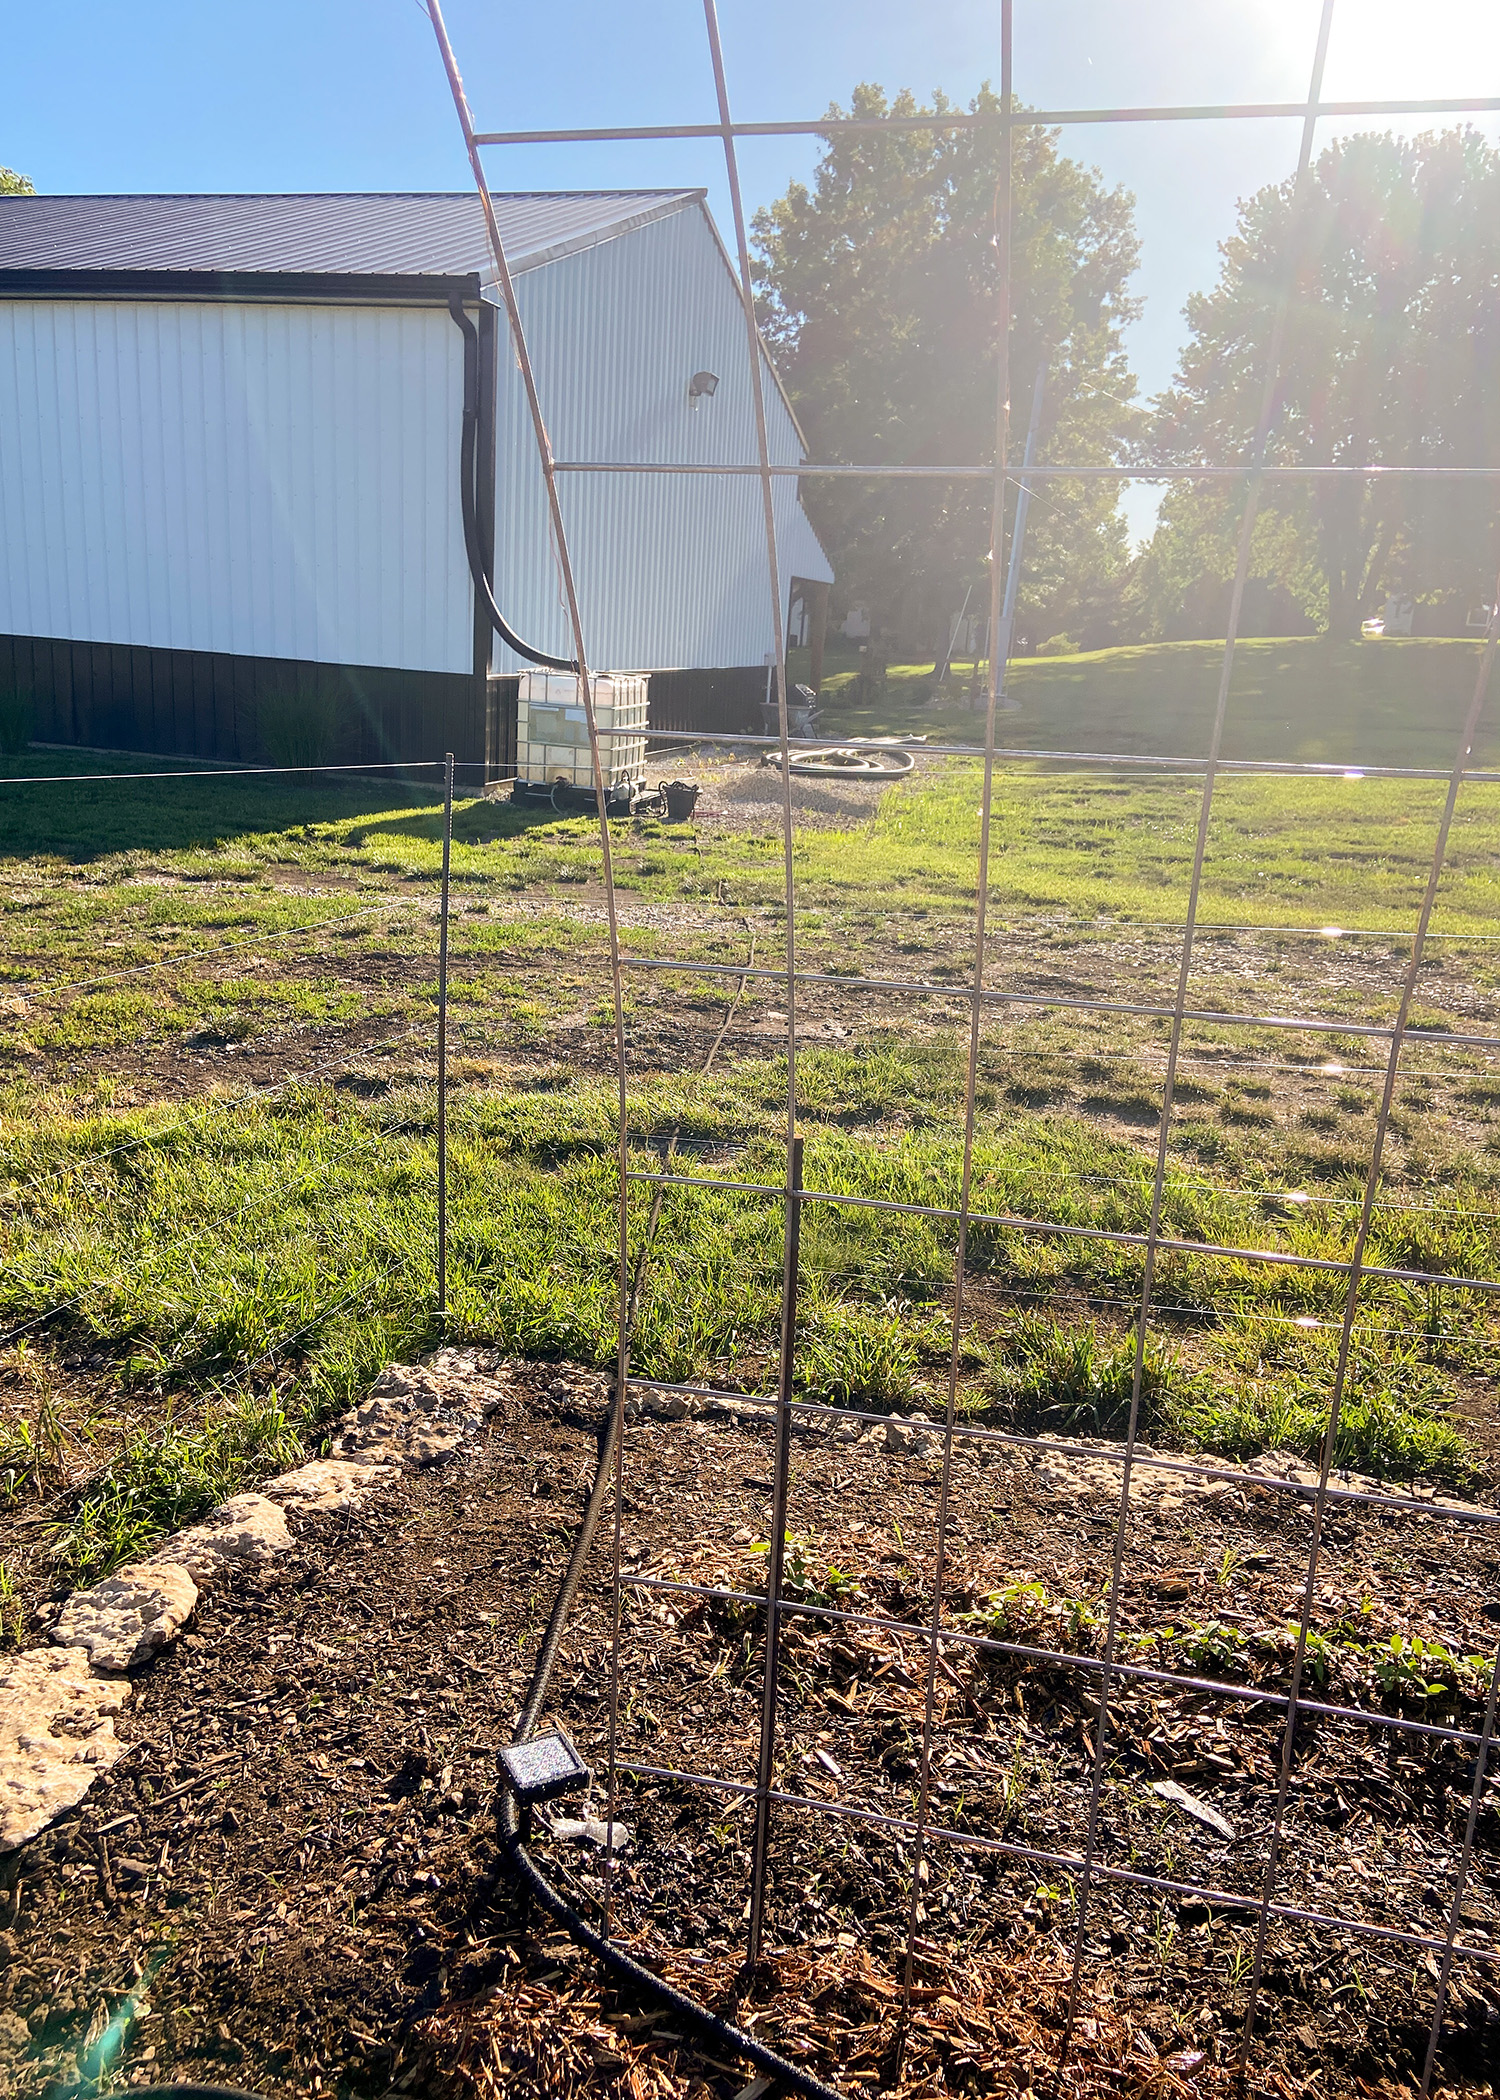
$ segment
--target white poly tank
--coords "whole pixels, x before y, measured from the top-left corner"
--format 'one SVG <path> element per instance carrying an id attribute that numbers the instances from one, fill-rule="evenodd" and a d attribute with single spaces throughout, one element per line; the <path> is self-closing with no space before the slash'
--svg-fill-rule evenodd
<path id="1" fill-rule="evenodd" d="M 530 669 L 520 676 L 517 719 L 517 776 L 523 781 L 542 783 L 564 782 L 583 788 L 595 787 L 581 680 L 573 673 Z M 644 777 L 649 684 L 645 675 L 596 674 L 591 681 L 605 787 L 609 788 L 638 781 Z"/>

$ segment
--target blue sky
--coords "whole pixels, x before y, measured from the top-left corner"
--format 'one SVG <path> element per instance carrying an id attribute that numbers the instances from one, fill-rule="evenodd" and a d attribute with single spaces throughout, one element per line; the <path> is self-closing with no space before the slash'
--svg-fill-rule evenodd
<path id="1" fill-rule="evenodd" d="M 4 73 L 0 80 L 0 157 L 48 191 L 422 189 L 464 186 L 468 175 L 425 13 L 416 0 L 257 0 L 256 6 L 165 0 L 147 9 L 109 0 L 52 0 L 44 7 L 3 7 Z M 543 6 L 450 0 L 446 12 L 478 122 L 487 129 L 712 120 L 714 111 L 700 0 L 553 0 Z M 1037 106 L 1296 98 L 1306 92 L 1319 0 L 1016 0 L 1016 91 Z M 966 98 L 999 68 L 996 0 L 719 0 L 735 113 L 743 118 L 816 116 L 860 79 Z M 1148 392 L 1170 379 L 1187 293 L 1210 282 L 1238 198 L 1289 171 L 1298 141 L 1294 123 L 1250 122 L 1220 126 L 1097 127 L 1070 132 L 1068 148 L 1135 192 L 1144 253 L 1138 287 L 1147 305 L 1130 347 Z M 1500 5 L 1483 0 L 1339 0 L 1325 93 L 1339 98 L 1500 93 Z M 491 150 L 487 167 L 497 189 L 704 184 L 728 233 L 721 151 L 712 141 L 662 144 Z M 814 141 L 744 142 L 747 199 L 764 202 L 813 167 Z"/>

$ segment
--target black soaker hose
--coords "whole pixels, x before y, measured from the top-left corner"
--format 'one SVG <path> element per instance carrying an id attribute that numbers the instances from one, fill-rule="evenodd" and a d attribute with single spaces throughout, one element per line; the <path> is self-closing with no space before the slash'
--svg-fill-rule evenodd
<path id="1" fill-rule="evenodd" d="M 461 294 L 453 292 L 449 301 L 450 314 L 464 334 L 464 389 L 460 473 L 461 504 L 466 552 L 478 600 L 501 639 L 513 652 L 539 667 L 577 674 L 577 662 L 543 653 L 522 640 L 511 628 L 498 607 L 484 569 L 478 529 L 475 468 L 477 439 L 479 338 L 477 330 L 465 311 Z"/>
<path id="2" fill-rule="evenodd" d="M 781 2056 L 741 2028 L 704 2007 L 602 1936 L 544 1876 L 525 1846 L 517 1801 L 508 1787 L 503 1786 L 497 1818 L 510 1865 L 535 1898 L 578 1942 L 596 1955 L 614 1973 L 656 1999 L 716 2045 L 741 2055 L 763 2072 L 813 2100 L 844 2100 L 837 2090 Z M 596 1476 L 563 1580 L 555 1599 L 513 1739 L 517 1744 L 530 1738 L 540 1715 L 558 1650 L 574 1602 L 597 1524 L 611 1485 L 614 1459 L 620 1432 L 620 1400 L 616 1394 L 601 1441 Z"/>
<path id="3" fill-rule="evenodd" d="M 165 2085 L 130 2088 L 131 2100 L 265 2100 L 263 2096 L 238 2088 L 191 2083 L 174 2083 Z"/>

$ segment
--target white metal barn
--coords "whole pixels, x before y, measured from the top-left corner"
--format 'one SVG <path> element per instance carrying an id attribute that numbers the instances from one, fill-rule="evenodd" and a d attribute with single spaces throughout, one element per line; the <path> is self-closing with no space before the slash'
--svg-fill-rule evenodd
<path id="1" fill-rule="evenodd" d="M 31 692 L 40 739 L 243 759 L 259 751 L 256 717 L 267 696 L 335 691 L 345 712 L 342 756 L 429 757 L 447 747 L 503 770 L 510 755 L 506 689 L 519 665 L 476 607 L 460 505 L 466 338 L 453 304 L 478 328 L 476 534 L 500 610 L 518 635 L 546 653 L 571 656 L 535 449 L 474 194 L 0 197 L 0 678 Z M 737 279 L 699 191 L 501 195 L 496 201 L 556 456 L 563 461 L 754 463 L 753 399 Z M 774 646 L 759 483 L 748 477 L 568 474 L 562 490 L 592 663 L 605 670 L 741 671 L 739 693 Z M 789 476 L 776 484 L 783 589 L 832 579 Z M 792 465 L 805 456 L 794 417 L 773 377 L 766 389 L 773 460 Z M 721 707 L 735 680 L 671 680 L 676 715 Z"/>

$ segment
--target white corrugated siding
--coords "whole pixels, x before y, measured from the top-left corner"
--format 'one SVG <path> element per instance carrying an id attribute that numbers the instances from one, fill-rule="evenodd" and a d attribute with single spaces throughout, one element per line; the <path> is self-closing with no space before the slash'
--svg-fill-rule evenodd
<path id="1" fill-rule="evenodd" d="M 472 612 L 458 501 L 457 444 L 462 401 L 461 343 L 447 311 L 237 304 L 0 300 L 0 632 L 458 673 L 472 668 Z"/>
<path id="2" fill-rule="evenodd" d="M 751 380 L 743 317 L 735 284 L 702 208 L 694 204 L 627 235 L 521 275 L 516 288 L 555 455 L 561 459 L 753 463 L 757 457 Z M 564 476 L 563 505 L 592 664 L 613 669 L 757 665 L 776 646 L 759 481 L 747 477 Z M 521 634 L 553 653 L 573 653 L 548 537 L 545 501 L 532 432 L 502 315 L 498 428 L 496 565 L 502 608 Z M 783 601 L 791 575 L 827 579 L 832 574 L 787 478 L 775 486 Z M 792 465 L 802 456 L 795 426 L 768 372 L 766 386 L 773 461 Z M 718 392 L 693 408 L 687 382 L 701 368 L 719 375 Z M 496 661 L 518 667 L 503 649 Z"/>

